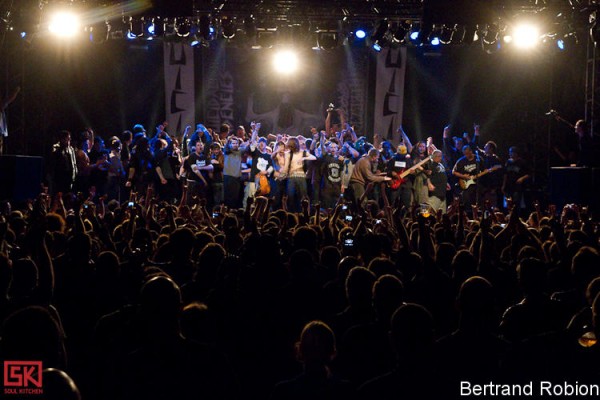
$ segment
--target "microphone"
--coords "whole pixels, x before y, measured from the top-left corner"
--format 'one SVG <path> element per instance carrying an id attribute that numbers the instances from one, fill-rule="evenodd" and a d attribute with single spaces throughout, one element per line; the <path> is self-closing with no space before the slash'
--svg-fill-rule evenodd
<path id="1" fill-rule="evenodd" d="M 553 109 L 549 110 L 549 111 L 544 114 L 546 115 L 553 115 L 557 114 L 557 111 Z"/>

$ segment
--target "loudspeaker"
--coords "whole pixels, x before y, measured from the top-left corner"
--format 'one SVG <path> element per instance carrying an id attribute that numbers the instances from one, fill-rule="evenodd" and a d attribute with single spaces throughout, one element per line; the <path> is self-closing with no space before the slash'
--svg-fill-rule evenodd
<path id="1" fill-rule="evenodd" d="M 22 202 L 30 199 L 34 199 L 41 191 L 41 186 L 43 175 L 43 157 L 12 155 L 0 156 L 0 200 L 8 200 L 12 202 Z"/>
<path id="2" fill-rule="evenodd" d="M 578 167 L 553 167 L 551 170 L 551 194 L 550 198 L 552 203 L 556 205 L 559 212 L 565 204 L 574 203 L 580 205 L 589 205 L 593 189 L 592 172 L 590 168 Z"/>

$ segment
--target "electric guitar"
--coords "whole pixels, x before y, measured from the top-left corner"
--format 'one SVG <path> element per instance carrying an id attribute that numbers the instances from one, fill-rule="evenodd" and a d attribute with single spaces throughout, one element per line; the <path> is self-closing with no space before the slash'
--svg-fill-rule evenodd
<path id="1" fill-rule="evenodd" d="M 479 178 L 487 174 L 502 168 L 502 166 L 500 165 L 496 165 L 488 169 L 486 169 L 478 174 L 473 176 L 469 179 L 465 179 L 459 178 L 458 182 L 459 186 L 462 190 L 466 190 L 467 188 L 476 183 L 475 181 Z"/>
<path id="2" fill-rule="evenodd" d="M 389 184 L 390 188 L 393 190 L 399 189 L 398 188 L 407 180 L 403 178 L 405 178 L 414 170 L 421 166 L 432 159 L 432 156 L 427 156 L 427 157 L 423 159 L 423 160 L 411 167 L 398 174 L 396 178 L 392 178 L 392 179 Z"/>

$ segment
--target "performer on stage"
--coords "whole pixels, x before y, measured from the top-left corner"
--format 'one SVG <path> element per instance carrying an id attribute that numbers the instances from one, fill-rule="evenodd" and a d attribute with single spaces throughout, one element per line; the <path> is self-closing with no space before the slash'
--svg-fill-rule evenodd
<path id="1" fill-rule="evenodd" d="M 50 193 L 54 195 L 60 192 L 65 194 L 71 192 L 77 175 L 77 167 L 75 150 L 71 145 L 71 135 L 69 131 L 64 130 L 59 133 L 59 142 L 54 144 L 48 165 L 48 170 L 50 189 Z"/>
<path id="2" fill-rule="evenodd" d="M 578 120 L 575 125 L 575 132 L 578 137 L 578 146 L 579 152 L 577 165 L 585 167 L 598 167 L 600 164 L 600 141 L 597 136 L 590 132 L 586 121 L 582 120 Z"/>
<path id="3" fill-rule="evenodd" d="M 441 210 L 443 214 L 446 213 L 446 193 L 450 188 L 444 165 L 442 162 L 442 151 L 435 149 L 432 154 L 432 161 L 430 161 L 427 170 L 431 171 L 431 173 L 427 178 L 427 186 L 429 191 L 428 202 L 427 204 L 435 211 Z"/>
<path id="4" fill-rule="evenodd" d="M 376 182 L 391 181 L 391 177 L 375 175 L 372 171 L 373 166 L 378 164 L 379 156 L 379 151 L 375 149 L 371 149 L 368 154 L 364 156 L 358 161 L 357 161 L 352 173 L 350 180 L 350 187 L 353 191 L 355 201 L 360 201 L 361 198 L 365 191 L 365 185 L 371 182 Z"/>
<path id="5" fill-rule="evenodd" d="M 494 172 L 488 174 L 481 177 L 478 182 L 478 202 L 481 207 L 487 201 L 491 207 L 498 207 L 498 204 L 501 204 L 501 189 L 503 179 L 502 162 L 496 154 L 497 148 L 496 142 L 488 141 L 484 147 L 484 154 L 482 155 L 483 165 L 483 169 L 494 169 Z"/>
<path id="6" fill-rule="evenodd" d="M 463 157 L 458 159 L 452 171 L 453 175 L 458 178 L 461 191 L 462 201 L 468 213 L 471 213 L 471 206 L 477 204 L 477 186 L 476 182 L 477 176 L 483 169 L 481 159 L 477 157 L 470 145 L 466 145 L 462 147 Z"/>

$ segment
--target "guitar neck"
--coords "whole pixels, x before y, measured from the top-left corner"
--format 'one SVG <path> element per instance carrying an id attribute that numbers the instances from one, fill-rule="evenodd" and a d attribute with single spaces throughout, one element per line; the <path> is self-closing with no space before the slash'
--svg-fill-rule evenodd
<path id="1" fill-rule="evenodd" d="M 404 178 L 409 174 L 415 169 L 419 167 L 424 164 L 431 159 L 430 157 L 426 157 L 426 158 L 420 161 L 420 162 L 413 166 L 408 169 L 402 173 L 400 174 L 400 178 Z"/>

